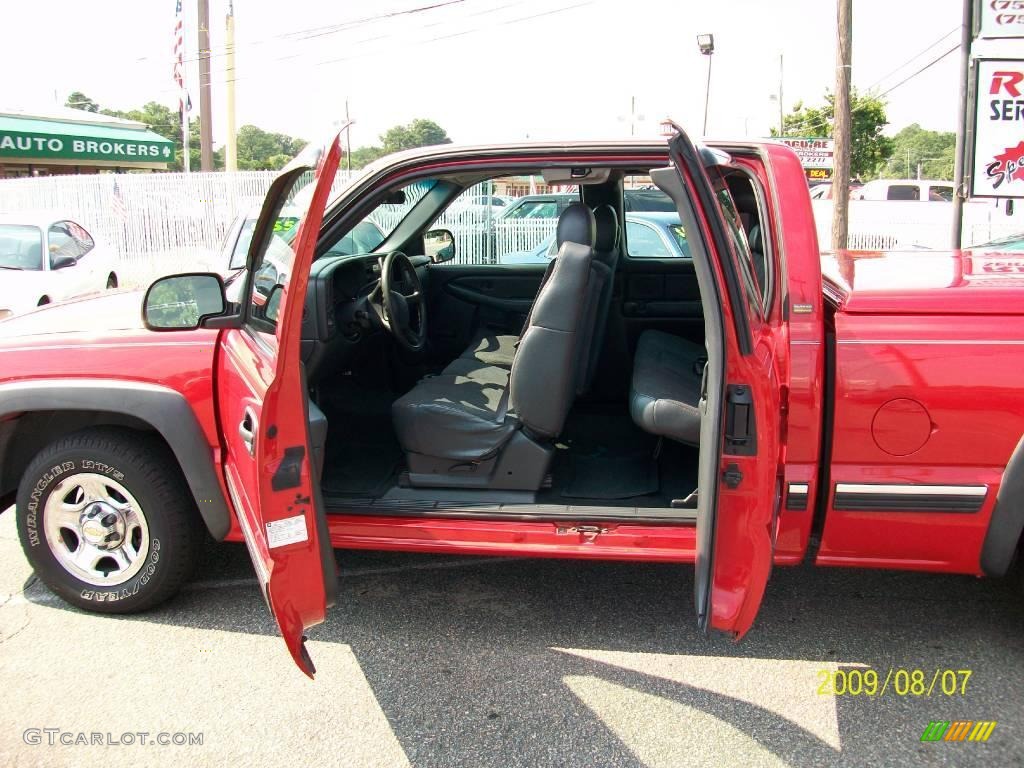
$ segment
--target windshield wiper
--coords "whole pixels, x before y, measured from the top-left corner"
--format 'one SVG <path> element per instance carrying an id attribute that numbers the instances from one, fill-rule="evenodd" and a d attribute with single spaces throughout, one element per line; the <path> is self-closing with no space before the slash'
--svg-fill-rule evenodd
<path id="1" fill-rule="evenodd" d="M 0 264 L 0 269 L 5 269 L 19 271 L 24 271 L 24 268 L 17 266 L 4 265 Z"/>

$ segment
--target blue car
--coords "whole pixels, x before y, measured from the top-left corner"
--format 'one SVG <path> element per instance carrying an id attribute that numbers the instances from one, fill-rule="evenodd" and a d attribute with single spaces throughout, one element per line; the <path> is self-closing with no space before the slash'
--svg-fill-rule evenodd
<path id="1" fill-rule="evenodd" d="M 626 215 L 625 241 L 628 257 L 635 259 L 657 259 L 690 258 L 690 252 L 683 227 L 676 212 L 633 212 Z M 516 252 L 503 255 L 500 259 L 500 264 L 526 264 L 545 263 L 558 253 L 553 232 L 532 250 Z"/>

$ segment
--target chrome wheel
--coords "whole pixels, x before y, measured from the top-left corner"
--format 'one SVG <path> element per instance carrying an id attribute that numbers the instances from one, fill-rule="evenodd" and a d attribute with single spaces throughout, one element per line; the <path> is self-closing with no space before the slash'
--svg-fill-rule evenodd
<path id="1" fill-rule="evenodd" d="M 78 473 L 64 478 L 56 485 L 46 500 L 43 517 L 45 536 L 50 550 L 60 565 L 78 579 L 95 586 L 116 586 L 130 579 L 141 569 L 149 553 L 149 532 L 146 519 L 139 504 L 123 485 L 109 477 L 94 473 Z"/>

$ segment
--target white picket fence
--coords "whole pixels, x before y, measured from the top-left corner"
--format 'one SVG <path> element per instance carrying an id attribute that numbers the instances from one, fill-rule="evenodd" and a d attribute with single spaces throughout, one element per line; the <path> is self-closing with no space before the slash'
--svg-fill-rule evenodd
<path id="1" fill-rule="evenodd" d="M 221 269 L 219 247 L 234 217 L 258 209 L 276 173 L 269 171 L 226 173 L 197 173 L 107 174 L 0 180 L 0 213 L 47 210 L 56 212 L 78 221 L 114 250 L 121 262 L 120 275 L 124 284 L 144 284 L 163 274 L 192 269 Z M 951 204 L 932 202 L 850 201 L 850 247 L 859 249 L 946 248 L 950 239 Z M 498 209 L 477 205 L 449 209 L 435 225 L 452 230 L 456 241 L 456 260 L 461 263 L 500 263 L 507 255 L 531 251 L 555 230 L 555 219 L 497 219 Z M 964 244 L 980 242 L 1024 229 L 1024 208 L 1011 218 L 995 203 L 975 202 L 965 206 Z M 820 244 L 828 247 L 832 209 L 831 201 L 814 201 Z M 392 212 L 378 211 L 373 216 L 386 233 L 406 211 L 396 206 Z M 348 174 L 340 172 L 331 193 L 338 194 L 349 182 Z M 468 192 L 478 199 L 486 193 L 482 186 Z"/>

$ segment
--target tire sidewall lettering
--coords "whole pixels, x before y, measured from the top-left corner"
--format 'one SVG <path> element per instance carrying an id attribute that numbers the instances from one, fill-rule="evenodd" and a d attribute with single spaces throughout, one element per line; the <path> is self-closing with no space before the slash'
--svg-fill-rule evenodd
<path id="1" fill-rule="evenodd" d="M 83 589 L 80 593 L 81 598 L 97 602 L 113 602 L 133 596 L 139 592 L 140 588 L 146 586 L 156 573 L 160 559 L 160 540 L 152 538 L 150 544 L 150 553 L 148 557 L 149 563 L 138 573 L 133 582 L 108 590 L 89 588 Z"/>
<path id="2" fill-rule="evenodd" d="M 116 467 L 105 462 L 88 459 L 68 459 L 52 465 L 44 471 L 30 491 L 24 518 L 28 542 L 31 547 L 38 547 L 45 542 L 41 527 L 42 510 L 54 484 L 69 475 L 78 472 L 86 472 L 105 475 L 122 483 L 126 482 L 125 474 Z M 131 582 L 107 589 L 90 586 L 80 590 L 81 598 L 95 602 L 113 602 L 134 596 L 153 579 L 157 572 L 161 555 L 161 542 L 157 537 L 151 537 L 147 564 Z"/>
<path id="3" fill-rule="evenodd" d="M 54 465 L 45 471 L 30 491 L 29 500 L 26 506 L 25 522 L 30 546 L 37 547 L 42 543 L 42 537 L 39 530 L 39 511 L 41 502 L 45 501 L 48 490 L 54 481 L 77 469 L 79 464 L 75 461 L 69 460 Z"/>

